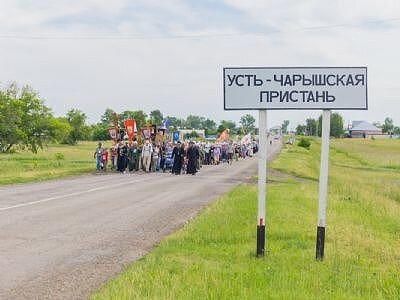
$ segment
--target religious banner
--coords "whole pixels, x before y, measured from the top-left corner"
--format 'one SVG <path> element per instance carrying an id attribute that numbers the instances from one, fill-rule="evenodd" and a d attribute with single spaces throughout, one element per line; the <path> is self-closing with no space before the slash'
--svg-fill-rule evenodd
<path id="1" fill-rule="evenodd" d="M 228 140 L 229 140 L 229 136 L 228 129 L 225 129 L 220 135 L 217 140 L 217 142 L 224 142 Z"/>
<path id="2" fill-rule="evenodd" d="M 167 118 L 163 120 L 160 128 L 161 129 L 165 130 L 167 133 L 168 131 L 170 120 Z"/>
<path id="3" fill-rule="evenodd" d="M 109 129 L 108 127 L 108 132 L 112 140 L 113 139 L 115 143 L 117 139 L 117 129 L 114 127 L 110 127 Z"/>
<path id="4" fill-rule="evenodd" d="M 152 128 L 148 126 L 147 127 L 143 127 L 141 128 L 142 134 L 145 140 L 146 139 L 151 139 L 151 132 L 152 134 L 151 130 Z"/>
<path id="5" fill-rule="evenodd" d="M 240 144 L 241 142 L 241 144 L 245 144 L 246 145 L 251 143 L 251 137 L 250 133 L 242 137 Z"/>
<path id="6" fill-rule="evenodd" d="M 174 131 L 173 134 L 173 143 L 176 143 L 179 139 L 179 131 Z"/>
<path id="7" fill-rule="evenodd" d="M 126 129 L 126 134 L 128 137 L 129 141 L 132 141 L 134 137 L 136 131 L 136 124 L 135 120 L 131 119 L 129 119 L 124 121 L 124 125 Z"/>
<path id="8" fill-rule="evenodd" d="M 155 138 L 155 141 L 158 143 L 162 143 L 164 140 L 164 131 L 162 130 L 158 130 L 157 134 Z"/>
<path id="9" fill-rule="evenodd" d="M 141 128 L 141 132 L 144 139 L 148 139 L 154 141 L 156 137 L 157 132 L 156 131 L 157 126 L 156 125 L 146 124 L 145 126 Z"/>

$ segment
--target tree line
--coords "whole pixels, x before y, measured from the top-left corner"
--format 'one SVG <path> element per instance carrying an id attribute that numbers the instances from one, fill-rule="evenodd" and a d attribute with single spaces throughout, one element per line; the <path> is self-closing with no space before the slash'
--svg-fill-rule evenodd
<path id="1" fill-rule="evenodd" d="M 299 124 L 296 128 L 296 134 L 299 135 L 317 136 L 321 136 L 322 128 L 322 115 L 317 119 L 310 118 L 306 119 L 305 124 Z M 335 112 L 331 114 L 331 121 L 330 136 L 335 137 L 340 137 L 344 135 L 345 131 L 343 117 L 338 113 Z M 382 129 L 382 133 L 400 135 L 400 126 L 395 126 L 392 118 L 386 117 L 383 123 L 375 122 L 372 124 L 378 128 Z M 282 124 L 282 128 L 287 128 L 288 122 L 286 119 L 287 123 Z"/>
<path id="2" fill-rule="evenodd" d="M 296 134 L 299 135 L 317 136 L 321 136 L 322 132 L 322 115 L 320 115 L 318 119 L 311 118 L 307 118 L 304 124 L 299 124 L 296 128 Z M 330 136 L 335 137 L 339 137 L 343 136 L 344 132 L 344 124 L 343 117 L 339 113 L 333 112 L 330 119 Z"/>
<path id="3" fill-rule="evenodd" d="M 164 116 L 160 110 L 156 109 L 147 114 L 141 110 L 127 110 L 118 113 L 108 107 L 96 124 L 87 124 L 87 115 L 79 109 L 71 109 L 62 117 L 55 117 L 51 109 L 45 105 L 43 99 L 29 86 L 19 87 L 16 83 L 12 83 L 5 88 L 0 89 L 0 152 L 9 152 L 17 148 L 28 149 L 35 153 L 48 143 L 53 142 L 73 145 L 82 140 L 109 140 L 107 129 L 111 126 L 119 126 L 123 129 L 123 121 L 131 118 L 135 119 L 138 129 L 147 124 L 161 125 L 163 119 L 169 119 L 169 131 L 181 129 L 205 130 L 205 135 L 217 135 L 227 129 L 232 133 L 242 135 L 249 133 L 255 133 L 255 118 L 249 114 L 242 115 L 238 124 L 230 120 L 222 120 L 219 124 L 213 120 L 202 116 L 194 115 L 189 115 L 185 118 L 179 118 L 175 116 Z M 299 124 L 296 128 L 296 134 L 300 135 L 321 136 L 322 125 L 322 115 L 318 119 L 308 118 L 304 124 Z M 344 132 L 343 119 L 341 115 L 335 112 L 331 114 L 331 136 L 338 137 L 342 136 Z M 400 135 L 400 126 L 395 126 L 391 118 L 385 118 L 383 123 L 378 122 L 372 123 L 386 133 Z M 290 120 L 284 120 L 282 126 L 282 132 L 287 133 Z M 194 131 L 190 137 L 197 137 Z"/>
<path id="4" fill-rule="evenodd" d="M 12 83 L 5 88 L 0 89 L 0 152 L 12 152 L 15 148 L 28 149 L 35 153 L 48 143 L 53 142 L 73 145 L 82 140 L 109 140 L 108 129 L 111 125 L 123 127 L 123 121 L 131 118 L 135 119 L 138 129 L 147 124 L 160 125 L 164 119 L 169 119 L 169 130 L 186 129 L 192 130 L 204 129 L 206 135 L 217 135 L 227 129 L 232 133 L 237 134 L 255 133 L 255 118 L 249 114 L 243 115 L 238 124 L 230 120 L 223 120 L 218 124 L 213 120 L 205 117 L 194 115 L 189 115 L 185 118 L 180 118 L 173 116 L 166 116 L 158 109 L 152 111 L 148 114 L 141 110 L 127 110 L 118 113 L 110 108 L 106 109 L 104 113 L 96 124 L 87 124 L 87 115 L 79 109 L 71 109 L 62 117 L 56 117 L 50 108 L 46 106 L 43 99 L 29 86 L 19 87 L 16 83 Z"/>

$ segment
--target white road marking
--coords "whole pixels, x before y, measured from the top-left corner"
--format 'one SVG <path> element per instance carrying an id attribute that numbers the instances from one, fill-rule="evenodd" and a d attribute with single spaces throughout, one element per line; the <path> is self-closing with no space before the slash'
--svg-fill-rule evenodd
<path id="1" fill-rule="evenodd" d="M 4 207 L 0 208 L 0 212 L 9 210 L 33 205 L 52 201 L 61 199 L 80 195 L 98 191 L 105 190 L 111 188 L 108 186 L 103 186 L 101 187 L 95 188 L 83 191 L 76 192 L 64 195 L 61 195 L 43 199 L 19 204 L 7 207 Z M 134 183 L 142 182 L 148 180 L 148 178 L 144 178 L 146 179 L 139 180 L 113 184 L 113 188 L 116 187 L 122 186 Z"/>

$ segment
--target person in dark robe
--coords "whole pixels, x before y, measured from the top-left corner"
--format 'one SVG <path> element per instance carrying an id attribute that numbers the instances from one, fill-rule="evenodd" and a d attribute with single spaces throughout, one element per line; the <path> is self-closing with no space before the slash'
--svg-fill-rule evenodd
<path id="1" fill-rule="evenodd" d="M 172 169 L 172 173 L 176 175 L 180 175 L 183 163 L 184 155 L 184 147 L 182 147 L 180 142 L 178 141 L 176 146 L 174 148 L 172 154 L 172 159 L 174 160 Z"/>
<path id="2" fill-rule="evenodd" d="M 135 141 L 133 141 L 130 146 L 128 150 L 129 164 L 129 170 L 130 172 L 134 171 L 138 171 L 139 167 L 139 162 L 137 142 Z"/>
<path id="3" fill-rule="evenodd" d="M 129 153 L 129 146 L 128 142 L 125 142 L 124 149 L 123 147 L 124 151 L 124 158 L 125 156 L 124 163 L 124 171 L 128 168 L 129 158 L 128 151 Z"/>
<path id="4" fill-rule="evenodd" d="M 190 174 L 195 175 L 197 171 L 197 167 L 199 156 L 199 149 L 196 147 L 192 141 L 189 144 L 189 146 L 187 152 L 188 163 L 187 168 L 187 174 Z"/>
<path id="5" fill-rule="evenodd" d="M 122 166 L 122 152 L 123 154 L 122 147 L 123 146 L 122 142 L 118 142 L 117 149 L 116 148 L 117 154 L 117 171 L 120 172 L 121 172 Z"/>
<path id="6" fill-rule="evenodd" d="M 118 158 L 117 163 L 118 171 L 122 173 L 126 171 L 125 170 L 127 165 L 127 163 L 128 147 L 121 142 L 120 143 L 118 149 Z"/>

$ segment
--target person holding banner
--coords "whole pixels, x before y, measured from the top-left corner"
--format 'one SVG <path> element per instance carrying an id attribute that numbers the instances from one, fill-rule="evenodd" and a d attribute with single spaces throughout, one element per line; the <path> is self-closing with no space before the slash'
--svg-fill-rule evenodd
<path id="1" fill-rule="evenodd" d="M 124 145 L 122 141 L 119 143 L 118 150 L 118 158 L 117 163 L 118 171 L 122 173 L 124 173 L 126 169 L 127 161 L 127 156 L 128 152 L 127 145 Z"/>

